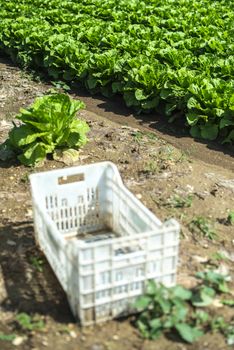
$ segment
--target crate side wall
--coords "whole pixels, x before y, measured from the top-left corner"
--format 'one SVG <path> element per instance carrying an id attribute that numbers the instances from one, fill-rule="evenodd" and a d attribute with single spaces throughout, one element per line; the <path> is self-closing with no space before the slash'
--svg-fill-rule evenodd
<path id="1" fill-rule="evenodd" d="M 142 240 L 141 235 L 129 236 L 129 240 L 122 245 L 114 242 L 108 245 L 103 243 L 103 246 L 88 248 L 80 251 L 80 273 L 79 277 L 80 293 L 84 318 L 81 322 L 84 324 L 90 324 L 90 322 L 97 322 L 119 316 L 125 313 L 131 312 L 131 306 L 138 296 L 143 294 L 147 281 L 152 279 L 157 282 L 161 282 L 167 286 L 175 285 L 176 277 L 178 246 L 178 230 L 173 227 L 164 227 L 158 232 L 152 233 L 148 238 Z M 127 247 L 131 247 L 132 251 L 125 251 Z M 166 238 L 170 236 L 172 239 L 170 242 Z"/>
<path id="2" fill-rule="evenodd" d="M 63 241 L 59 235 L 59 232 L 56 233 L 54 228 L 46 222 L 45 217 L 35 206 L 34 211 L 36 237 L 39 244 L 55 274 L 63 288 L 66 293 L 67 289 L 67 281 L 66 268 L 69 263 L 67 257 L 66 252 L 65 245 Z"/>

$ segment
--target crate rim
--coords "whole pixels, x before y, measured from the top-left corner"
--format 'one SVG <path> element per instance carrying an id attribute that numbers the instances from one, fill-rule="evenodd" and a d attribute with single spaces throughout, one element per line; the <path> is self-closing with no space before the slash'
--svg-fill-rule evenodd
<path id="1" fill-rule="evenodd" d="M 37 178 L 43 176 L 43 177 L 47 175 L 48 174 L 52 174 L 60 176 L 65 176 L 69 175 L 76 174 L 76 172 L 82 170 L 83 167 L 90 168 L 98 166 L 109 166 L 113 169 L 115 174 L 117 177 L 118 184 L 123 185 L 123 182 L 116 164 L 110 161 L 103 161 L 99 162 L 96 162 L 88 164 L 76 165 L 75 165 L 71 167 L 65 167 L 58 169 L 54 169 L 37 172 L 35 172 L 29 175 L 29 179 L 31 183 L 35 181 L 33 180 Z M 65 171 L 69 174 L 64 175 L 64 171 Z"/>

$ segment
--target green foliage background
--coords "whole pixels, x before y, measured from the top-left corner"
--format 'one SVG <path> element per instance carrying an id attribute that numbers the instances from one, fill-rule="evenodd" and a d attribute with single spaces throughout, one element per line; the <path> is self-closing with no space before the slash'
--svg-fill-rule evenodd
<path id="1" fill-rule="evenodd" d="M 133 107 L 139 112 L 151 110 L 162 111 L 171 122 L 178 113 L 189 127 L 192 136 L 212 140 L 220 137 L 223 142 L 234 142 L 234 13 L 232 0 L 118 0 L 79 0 L 24 0 L 20 1 L 10 0 L 0 0 L 0 48 L 21 65 L 43 69 L 54 79 L 64 80 L 69 82 L 74 80 L 84 83 L 87 88 L 94 92 L 99 91 L 108 96 L 118 93 L 122 94 L 127 105 Z"/>

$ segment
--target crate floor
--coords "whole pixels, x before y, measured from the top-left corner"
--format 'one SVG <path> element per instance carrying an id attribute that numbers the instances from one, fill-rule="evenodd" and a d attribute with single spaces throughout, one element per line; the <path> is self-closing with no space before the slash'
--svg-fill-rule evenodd
<path id="1" fill-rule="evenodd" d="M 121 236 L 120 234 L 113 231 L 112 232 L 110 228 L 105 228 L 107 229 L 103 229 L 92 232 L 84 232 L 82 233 L 72 232 L 66 235 L 65 234 L 65 239 L 68 240 L 78 239 L 81 240 L 85 241 L 87 243 L 91 243 L 95 242 L 112 238 L 120 237 Z"/>

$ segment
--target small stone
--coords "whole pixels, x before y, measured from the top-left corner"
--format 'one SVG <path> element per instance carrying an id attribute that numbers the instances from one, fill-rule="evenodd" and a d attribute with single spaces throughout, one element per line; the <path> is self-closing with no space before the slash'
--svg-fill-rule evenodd
<path id="1" fill-rule="evenodd" d="M 138 129 L 134 129 L 131 127 L 127 125 L 123 125 L 122 127 L 121 125 L 121 129 L 123 129 L 130 130 L 134 132 L 134 131 L 138 131 Z"/>
<path id="2" fill-rule="evenodd" d="M 33 277 L 33 275 L 32 271 L 28 269 L 26 272 L 26 278 L 29 283 L 32 279 Z"/>
<path id="3" fill-rule="evenodd" d="M 204 200 L 207 196 L 209 196 L 210 193 L 208 191 L 205 191 L 201 192 L 195 192 L 195 196 L 196 194 L 199 198 Z"/>
<path id="4" fill-rule="evenodd" d="M 214 299 L 212 303 L 212 307 L 213 306 L 217 308 L 219 308 L 223 307 L 223 305 L 221 301 L 219 300 L 221 299 Z"/>
<path id="5" fill-rule="evenodd" d="M 18 346 L 22 344 L 24 342 L 25 338 L 21 336 L 17 336 L 12 342 L 13 345 Z"/>
<path id="6" fill-rule="evenodd" d="M 227 252 L 229 251 L 224 250 L 220 250 L 219 252 L 222 256 L 228 260 L 232 261 L 233 263 L 234 261 L 234 252 L 232 253 Z"/>
<path id="7" fill-rule="evenodd" d="M 222 263 L 221 263 L 216 271 L 218 273 L 224 276 L 228 276 L 229 274 L 229 269 L 227 265 Z"/>
<path id="8" fill-rule="evenodd" d="M 183 345 L 179 345 L 179 349 L 182 350 L 187 350 L 187 348 Z"/>
<path id="9" fill-rule="evenodd" d="M 43 346 L 47 347 L 48 346 L 48 342 L 45 340 L 43 340 L 42 343 Z"/>
<path id="10" fill-rule="evenodd" d="M 30 209 L 28 209 L 26 214 L 25 215 L 26 217 L 30 217 L 30 219 L 33 215 L 33 211 Z"/>
<path id="11" fill-rule="evenodd" d="M 217 183 L 218 186 L 224 187 L 233 191 L 234 193 L 234 179 L 229 179 L 231 180 L 222 180 Z"/>
<path id="12" fill-rule="evenodd" d="M 119 336 L 118 335 L 114 335 L 113 338 L 113 340 L 117 341 L 118 339 L 119 341 Z"/>
<path id="13" fill-rule="evenodd" d="M 207 257 L 197 256 L 199 255 L 194 255 L 193 258 L 194 260 L 200 263 L 207 263 L 208 262 L 208 258 Z"/>
<path id="14" fill-rule="evenodd" d="M 203 175 L 207 178 L 211 179 L 215 178 L 216 174 L 215 176 L 215 173 L 206 173 Z"/>
<path id="15" fill-rule="evenodd" d="M 86 159 L 89 158 L 89 155 L 81 155 L 80 158 L 81 161 Z"/>
<path id="16" fill-rule="evenodd" d="M 186 192 L 189 193 L 193 193 L 194 189 L 194 187 L 188 184 L 187 186 L 186 184 Z"/>
<path id="17" fill-rule="evenodd" d="M 11 240 L 7 240 L 7 244 L 11 246 L 15 246 L 16 244 L 16 242 Z"/>
<path id="18" fill-rule="evenodd" d="M 82 335 L 87 336 L 88 336 L 94 331 L 93 327 L 89 326 L 90 327 L 85 327 L 82 331 Z"/>
<path id="19" fill-rule="evenodd" d="M 183 274 L 179 276 L 178 275 L 177 282 L 179 284 L 180 284 L 186 288 L 190 289 L 195 287 L 197 284 L 197 280 L 196 278 L 192 276 L 188 276 L 187 274 Z"/>
<path id="20" fill-rule="evenodd" d="M 209 247 L 207 243 L 201 242 L 202 247 L 206 249 L 210 248 Z"/>
<path id="21" fill-rule="evenodd" d="M 172 177 L 172 173 L 168 172 L 164 172 L 160 174 L 156 177 L 159 179 L 166 179 Z"/>
<path id="22" fill-rule="evenodd" d="M 140 194 L 136 194 L 136 196 L 138 199 L 142 199 L 142 195 Z"/>
<path id="23" fill-rule="evenodd" d="M 104 346 L 101 344 L 94 344 L 88 349 L 91 350 L 104 350 Z"/>
<path id="24" fill-rule="evenodd" d="M 86 337 L 82 335 L 80 339 L 81 339 L 82 342 L 86 340 Z"/>
<path id="25" fill-rule="evenodd" d="M 11 123 L 7 122 L 9 121 L 4 120 L 3 119 L 0 123 L 2 130 L 4 127 L 9 128 L 7 127 L 11 128 Z"/>
<path id="26" fill-rule="evenodd" d="M 69 333 L 72 338 L 76 338 L 77 336 L 76 332 L 74 331 L 70 331 L 70 333 Z"/>

